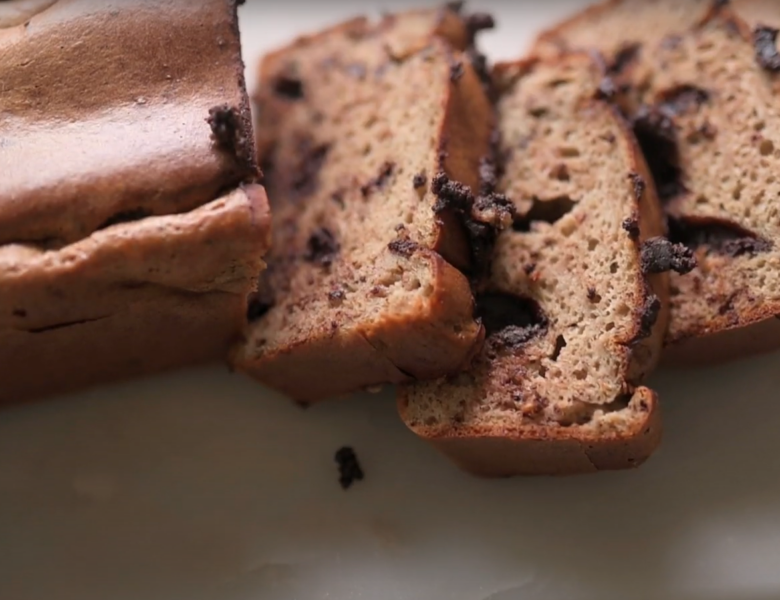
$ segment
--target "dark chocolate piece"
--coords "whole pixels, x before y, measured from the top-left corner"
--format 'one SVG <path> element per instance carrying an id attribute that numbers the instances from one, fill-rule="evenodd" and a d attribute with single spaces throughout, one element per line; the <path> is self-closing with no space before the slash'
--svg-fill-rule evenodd
<path id="1" fill-rule="evenodd" d="M 753 255 L 771 250 L 774 246 L 771 241 L 758 236 L 734 223 L 712 219 L 700 222 L 670 218 L 668 222 L 670 240 L 693 249 L 704 247 L 711 251 L 733 257 L 744 255 Z"/>
<path id="2" fill-rule="evenodd" d="M 656 295 L 651 293 L 648 296 L 644 304 L 640 320 L 640 329 L 634 341 L 637 342 L 648 337 L 652 334 L 652 330 L 658 320 L 661 308 L 661 304 L 660 300 Z"/>
<path id="3" fill-rule="evenodd" d="M 656 186 L 659 198 L 663 201 L 676 197 L 686 191 L 682 179 L 676 129 L 669 115 L 658 107 L 650 107 L 645 105 L 639 109 L 633 119 L 633 129 L 644 155 Z"/>
<path id="4" fill-rule="evenodd" d="M 206 119 L 212 131 L 212 137 L 219 147 L 234 154 L 239 160 L 244 160 L 245 148 L 247 144 L 246 140 L 243 135 L 240 120 L 240 114 L 238 109 L 226 104 L 222 104 L 211 108 Z"/>
<path id="5" fill-rule="evenodd" d="M 756 58 L 760 66 L 766 70 L 772 72 L 780 72 L 780 52 L 778 52 L 777 43 L 778 29 L 767 26 L 757 26 L 753 33 L 753 41 L 755 49 Z"/>
<path id="6" fill-rule="evenodd" d="M 405 239 L 398 239 L 390 242 L 388 245 L 389 250 L 394 253 L 402 256 L 409 257 L 416 251 L 419 249 L 419 244 L 411 240 Z"/>
<path id="7" fill-rule="evenodd" d="M 324 266 L 331 265 L 339 251 L 340 247 L 336 239 L 330 230 L 323 227 L 318 227 L 311 235 L 307 243 L 307 248 L 303 258 L 307 261 L 319 263 Z"/>
<path id="8" fill-rule="evenodd" d="M 281 73 L 274 80 L 273 88 L 276 95 L 291 100 L 301 100 L 304 96 L 303 83 L 301 79 L 295 76 L 285 73 Z"/>
<path id="9" fill-rule="evenodd" d="M 313 139 L 309 137 L 304 137 L 298 141 L 297 155 L 299 158 L 299 163 L 292 181 L 292 190 L 295 192 L 294 197 L 299 198 L 308 195 L 315 191 L 317 186 L 319 173 L 325 161 L 331 145 L 327 143 L 315 143 Z"/>
<path id="10" fill-rule="evenodd" d="M 364 198 L 369 196 L 371 192 L 377 189 L 381 189 L 394 172 L 395 164 L 388 161 L 383 164 L 378 175 L 362 186 L 361 187 L 361 193 Z"/>
<path id="11" fill-rule="evenodd" d="M 422 187 L 427 183 L 427 178 L 424 172 L 416 174 L 413 178 L 413 186 L 416 190 Z"/>
<path id="12" fill-rule="evenodd" d="M 359 481 L 364 479 L 364 473 L 359 463 L 356 455 L 354 451 L 351 447 L 345 446 L 336 451 L 334 458 L 339 470 L 339 482 L 341 486 L 345 490 L 352 486 L 355 481 Z"/>
<path id="13" fill-rule="evenodd" d="M 637 216 L 633 215 L 625 219 L 622 223 L 622 228 L 628 233 L 629 237 L 633 240 L 638 240 L 640 236 L 640 229 Z"/>
<path id="14" fill-rule="evenodd" d="M 681 243 L 672 243 L 667 238 L 657 237 L 647 240 L 642 244 L 640 261 L 642 270 L 645 274 L 660 273 L 672 270 L 683 275 L 693 270 L 697 264 L 693 251 Z"/>
<path id="15" fill-rule="evenodd" d="M 619 48 L 607 69 L 608 74 L 613 75 L 619 75 L 632 63 L 636 61 L 641 51 L 642 45 L 638 43 L 626 43 Z"/>

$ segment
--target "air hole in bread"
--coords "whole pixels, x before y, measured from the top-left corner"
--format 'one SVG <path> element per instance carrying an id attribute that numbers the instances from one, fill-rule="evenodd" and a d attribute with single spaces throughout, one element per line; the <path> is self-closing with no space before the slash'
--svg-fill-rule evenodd
<path id="1" fill-rule="evenodd" d="M 488 292 L 479 295 L 476 300 L 477 314 L 484 324 L 487 336 L 491 340 L 506 346 L 520 346 L 542 332 L 547 324 L 546 318 L 538 304 L 532 299 L 502 292 Z"/>
<path id="2" fill-rule="evenodd" d="M 773 246 L 772 242 L 732 222 L 710 218 L 697 220 L 669 218 L 668 223 L 670 241 L 683 244 L 694 250 L 704 246 L 707 250 L 734 257 L 747 254 L 752 255 L 771 250 Z"/>
<path id="3" fill-rule="evenodd" d="M 150 216 L 152 213 L 145 209 L 138 208 L 119 212 L 107 219 L 97 230 L 101 230 L 117 224 L 132 222 L 141 220 Z"/>
<path id="4" fill-rule="evenodd" d="M 555 346 L 553 353 L 550 357 L 552 361 L 557 361 L 563 348 L 567 345 L 564 335 L 558 335 L 556 339 Z"/>
<path id="5" fill-rule="evenodd" d="M 554 224 L 571 211 L 577 203 L 568 196 L 558 196 L 560 197 L 542 200 L 534 197 L 532 207 L 523 215 L 517 215 L 514 220 L 513 227 L 516 231 L 525 232 L 529 232 L 531 228 L 531 223 L 539 221 Z"/>

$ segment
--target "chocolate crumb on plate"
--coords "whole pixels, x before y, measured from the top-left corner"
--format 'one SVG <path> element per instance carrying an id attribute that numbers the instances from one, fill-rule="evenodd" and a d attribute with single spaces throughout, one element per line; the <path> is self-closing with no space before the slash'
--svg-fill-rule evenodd
<path id="1" fill-rule="evenodd" d="M 338 465 L 339 471 L 339 482 L 342 488 L 346 490 L 356 481 L 364 480 L 364 474 L 360 466 L 355 453 L 353 449 L 347 445 L 339 449 L 335 454 L 335 460 Z"/>

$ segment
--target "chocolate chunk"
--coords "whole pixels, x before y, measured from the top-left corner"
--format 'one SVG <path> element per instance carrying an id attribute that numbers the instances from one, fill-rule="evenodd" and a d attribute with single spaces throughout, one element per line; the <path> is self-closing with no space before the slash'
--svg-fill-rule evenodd
<path id="1" fill-rule="evenodd" d="M 659 198 L 664 201 L 669 200 L 685 192 L 685 187 L 682 182 L 682 171 L 680 167 L 680 162 L 676 128 L 669 115 L 658 107 L 650 107 L 645 105 L 639 109 L 633 119 L 633 129 L 644 155 L 656 186 Z"/>
<path id="2" fill-rule="evenodd" d="M 226 104 L 209 108 L 209 115 L 206 119 L 212 131 L 212 139 L 216 142 L 219 147 L 232 153 L 238 158 L 242 159 L 245 152 L 246 140 L 241 127 L 238 109 Z"/>
<path id="3" fill-rule="evenodd" d="M 627 43 L 619 48 L 607 69 L 608 74 L 613 75 L 619 75 L 632 63 L 636 61 L 641 51 L 642 45 L 638 43 Z"/>
<path id="4" fill-rule="evenodd" d="M 334 304 L 338 304 L 342 302 L 346 298 L 346 294 L 344 290 L 339 288 L 331 290 L 328 294 L 328 298 L 330 302 Z"/>
<path id="5" fill-rule="evenodd" d="M 756 58 L 760 66 L 766 70 L 772 72 L 780 72 L 780 52 L 778 52 L 777 43 L 778 29 L 766 26 L 757 26 L 753 32 L 753 40 Z"/>
<path id="6" fill-rule="evenodd" d="M 723 252 L 733 257 L 744 255 L 754 255 L 758 253 L 770 251 L 773 247 L 773 243 L 769 240 L 761 238 L 739 238 L 741 239 L 729 240 L 723 244 Z"/>
<path id="7" fill-rule="evenodd" d="M 681 243 L 673 243 L 663 237 L 656 237 L 647 240 L 642 244 L 640 260 L 642 271 L 646 274 L 666 272 L 670 270 L 683 274 L 690 272 L 696 267 L 697 263 L 692 250 Z"/>
<path id="8" fill-rule="evenodd" d="M 491 14 L 484 12 L 476 12 L 467 16 L 465 20 L 466 27 L 472 36 L 479 31 L 493 29 L 495 26 L 495 19 Z"/>
<path id="9" fill-rule="evenodd" d="M 488 96 L 491 100 L 495 100 L 496 94 L 497 93 L 493 86 L 493 83 L 488 66 L 487 57 L 483 54 L 479 52 L 472 46 L 465 51 L 465 54 L 480 81 Z"/>
<path id="10" fill-rule="evenodd" d="M 304 96 L 303 83 L 301 79 L 290 74 L 284 73 L 280 73 L 274 80 L 273 87 L 274 93 L 278 96 L 291 100 L 301 100 Z"/>
<path id="11" fill-rule="evenodd" d="M 413 178 L 413 186 L 416 190 L 422 187 L 427 183 L 427 178 L 424 172 L 416 174 Z"/>
<path id="12" fill-rule="evenodd" d="M 449 10 L 458 14 L 462 12 L 465 2 L 464 0 L 458 0 L 456 1 L 450 1 L 445 4 L 445 8 Z"/>
<path id="13" fill-rule="evenodd" d="M 622 228 L 627 232 L 632 240 L 638 240 L 640 236 L 640 229 L 637 216 L 633 215 L 623 220 L 622 224 Z"/>
<path id="14" fill-rule="evenodd" d="M 449 208 L 458 210 L 469 211 L 474 201 L 474 196 L 470 188 L 466 185 L 450 179 L 444 172 L 440 172 L 432 179 L 432 190 L 437 197 L 437 200 L 433 208 L 434 212 L 439 213 Z"/>
<path id="15" fill-rule="evenodd" d="M 315 143 L 313 139 L 307 136 L 302 138 L 298 142 L 297 155 L 299 159 L 299 163 L 291 183 L 292 190 L 295 192 L 294 197 L 298 198 L 309 195 L 316 190 L 317 186 L 319 173 L 325 161 L 331 145 L 324 143 Z"/>
<path id="16" fill-rule="evenodd" d="M 390 242 L 388 245 L 390 251 L 396 254 L 407 257 L 411 256 L 415 251 L 419 249 L 419 245 L 414 241 L 406 239 L 398 239 Z"/>
<path id="17" fill-rule="evenodd" d="M 547 320 L 537 303 L 530 299 L 502 292 L 489 292 L 478 295 L 476 299 L 477 315 L 482 321 L 489 341 L 495 345 L 512 348 L 516 348 L 526 343 L 543 332 L 547 326 Z"/>
<path id="18" fill-rule="evenodd" d="M 758 236 L 734 223 L 713 219 L 697 221 L 670 218 L 668 222 L 669 228 L 669 236 L 672 241 L 683 244 L 692 249 L 703 247 L 710 251 L 733 257 L 744 255 L 753 255 L 771 250 L 774 246 L 771 241 Z"/>
<path id="19" fill-rule="evenodd" d="M 381 166 L 379 174 L 361 187 L 361 193 L 364 198 L 368 197 L 373 190 L 379 189 L 383 186 L 393 173 L 396 165 L 392 162 L 387 161 Z"/>
<path id="20" fill-rule="evenodd" d="M 451 209 L 460 220 L 468 237 L 471 254 L 471 271 L 476 278 L 485 273 L 490 263 L 492 252 L 498 232 L 511 222 L 514 214 L 514 204 L 502 194 L 492 193 L 475 197 L 469 186 L 452 180 L 443 172 L 439 172 L 432 180 L 431 189 L 437 197 L 433 207 L 434 212 L 439 213 Z"/>
<path id="21" fill-rule="evenodd" d="M 339 483 L 343 489 L 348 489 L 356 481 L 364 480 L 364 473 L 359 463 L 356 455 L 354 451 L 351 447 L 345 446 L 336 451 L 334 458 L 339 470 Z"/>
<path id="22" fill-rule="evenodd" d="M 461 78 L 462 78 L 465 72 L 464 66 L 461 61 L 454 61 L 450 66 L 450 80 L 453 82 L 457 82 Z"/>
<path id="23" fill-rule="evenodd" d="M 319 227 L 311 235 L 307 243 L 307 248 L 304 254 L 304 259 L 309 262 L 317 262 L 324 266 L 330 266 L 338 253 L 340 248 L 338 243 L 331 231 L 323 227 Z"/>
<path id="24" fill-rule="evenodd" d="M 639 201 L 642 199 L 644 192 L 646 188 L 646 183 L 642 177 L 642 176 L 634 172 L 632 172 L 627 176 L 632 180 L 634 188 L 634 194 L 637 201 Z"/>
<path id="25" fill-rule="evenodd" d="M 664 91 L 660 96 L 659 109 L 666 117 L 671 118 L 699 108 L 710 100 L 710 93 L 705 89 L 689 84 L 674 87 Z"/>
<path id="26" fill-rule="evenodd" d="M 634 341 L 637 342 L 650 336 L 655 325 L 657 323 L 661 308 L 661 301 L 655 294 L 649 293 L 643 306 L 640 322 L 640 328 Z"/>

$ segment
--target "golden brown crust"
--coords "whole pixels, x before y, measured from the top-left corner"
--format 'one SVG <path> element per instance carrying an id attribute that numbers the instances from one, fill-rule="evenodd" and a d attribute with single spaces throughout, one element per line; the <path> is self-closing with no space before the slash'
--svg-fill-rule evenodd
<path id="1" fill-rule="evenodd" d="M 437 435 L 427 436 L 425 431 L 417 431 L 462 469 L 476 476 L 495 478 L 519 475 L 571 475 L 637 467 L 644 463 L 661 441 L 662 430 L 660 408 L 654 392 L 641 386 L 635 392 L 630 404 L 631 409 L 644 416 L 634 422 L 633 429 L 618 434 L 600 433 L 592 437 L 583 436 L 564 430 L 552 437 L 546 428 L 531 429 L 525 428 L 521 431 L 476 431 L 458 436 Z M 399 399 L 399 409 L 402 415 L 404 399 L 402 395 Z"/>
<path id="2" fill-rule="evenodd" d="M 0 118 L 0 164 L 4 165 L 0 186 L 0 244 L 24 241 L 60 247 L 86 237 L 110 221 L 131 216 L 171 214 L 190 210 L 255 177 L 256 171 L 249 104 L 245 90 L 234 0 L 103 3 L 90 0 L 61 0 L 21 24 L 0 30 L 0 80 L 3 88 Z M 211 108 L 224 105 L 230 108 L 233 120 L 230 150 L 216 144 L 208 121 Z"/>
<path id="3" fill-rule="evenodd" d="M 28 246 L 7 245 L 0 248 L 0 360 L 4 374 L 0 386 L 0 403 L 14 402 L 209 360 L 223 359 L 231 342 L 238 336 L 246 311 L 246 298 L 264 265 L 261 258 L 270 244 L 270 216 L 264 190 L 254 184 L 185 214 L 155 217 L 109 227 L 60 250 L 44 252 Z"/>

